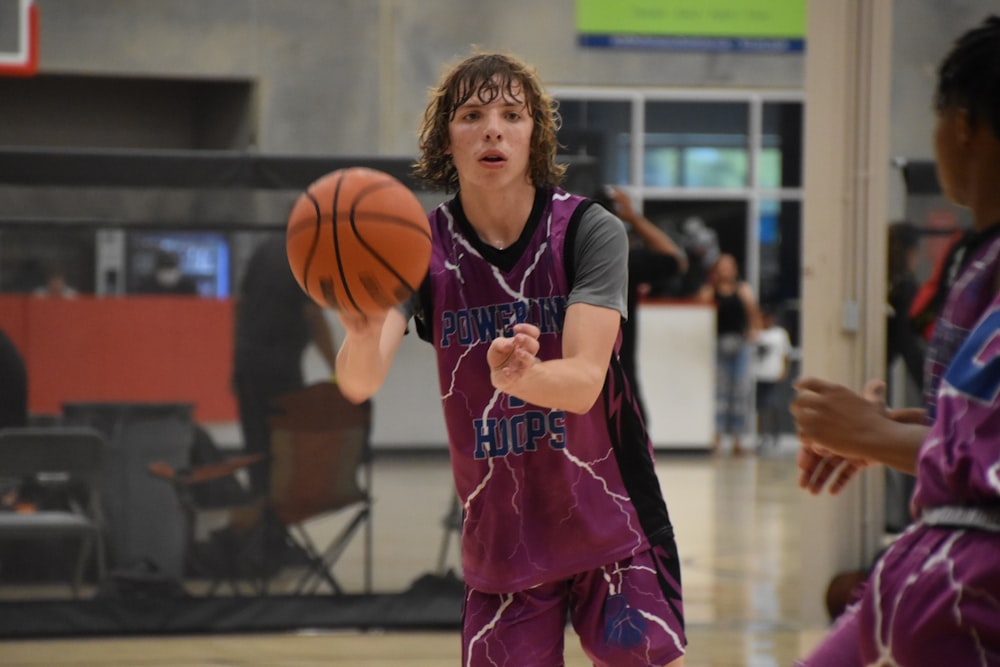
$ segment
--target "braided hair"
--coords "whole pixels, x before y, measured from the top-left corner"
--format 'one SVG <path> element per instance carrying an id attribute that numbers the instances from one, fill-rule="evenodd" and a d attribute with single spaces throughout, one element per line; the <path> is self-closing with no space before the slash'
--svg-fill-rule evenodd
<path id="1" fill-rule="evenodd" d="M 938 69 L 938 80 L 935 95 L 935 107 L 939 112 L 951 108 L 962 108 L 968 112 L 970 124 L 974 125 L 981 120 L 989 124 L 995 136 L 1000 137 L 1000 17 L 991 14 L 981 25 L 961 35 Z"/>

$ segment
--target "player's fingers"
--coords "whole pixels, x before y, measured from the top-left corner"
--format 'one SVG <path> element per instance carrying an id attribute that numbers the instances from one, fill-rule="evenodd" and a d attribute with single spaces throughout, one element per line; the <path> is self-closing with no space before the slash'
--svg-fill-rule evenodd
<path id="1" fill-rule="evenodd" d="M 807 482 L 807 488 L 814 494 L 820 494 L 843 462 L 842 458 L 834 456 L 827 457 L 822 457 L 815 467 L 812 476 Z"/>
<path id="2" fill-rule="evenodd" d="M 537 340 L 540 335 L 540 328 L 532 324 L 524 322 L 513 325 L 513 331 L 517 334 L 523 334 Z"/>
<path id="3" fill-rule="evenodd" d="M 809 487 L 809 483 L 815 473 L 816 469 L 822 464 L 823 457 L 817 455 L 807 444 L 803 444 L 800 448 L 797 457 L 797 465 L 800 471 L 799 480 L 799 487 L 805 489 Z"/>
<path id="4" fill-rule="evenodd" d="M 793 387 L 798 391 L 805 392 L 826 393 L 838 389 L 841 385 L 833 383 L 817 378 L 808 376 L 800 378 L 793 383 Z"/>
<path id="5" fill-rule="evenodd" d="M 847 484 L 862 468 L 850 462 L 845 462 L 840 468 L 832 482 L 830 483 L 829 490 L 830 494 L 838 494 Z"/>
<path id="6" fill-rule="evenodd" d="M 886 386 L 885 382 L 879 379 L 871 379 L 865 385 L 862 394 L 864 399 L 870 402 L 879 410 L 883 412 L 886 410 L 886 397 L 885 399 Z"/>
<path id="7" fill-rule="evenodd" d="M 532 358 L 536 355 L 540 347 L 538 339 L 524 334 L 519 333 L 515 338 L 515 348 L 520 351 L 526 351 Z"/>

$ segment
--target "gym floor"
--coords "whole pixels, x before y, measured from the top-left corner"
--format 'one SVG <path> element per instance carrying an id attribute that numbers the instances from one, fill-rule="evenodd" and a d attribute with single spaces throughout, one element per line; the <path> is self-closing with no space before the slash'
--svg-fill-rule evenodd
<path id="1" fill-rule="evenodd" d="M 689 638 L 687 667 L 777 667 L 790 665 L 822 636 L 825 628 L 804 628 L 798 620 L 800 555 L 799 551 L 801 491 L 796 487 L 795 443 L 790 439 L 764 455 L 740 457 L 658 453 L 657 468 L 678 536 Z M 248 667 L 280 666 L 423 667 L 460 664 L 458 632 L 311 632 L 306 633 L 167 637 L 117 637 L 8 641 L 0 645 L 0 665 L 15 667 L 39 666 Z M 396 455 L 378 456 L 374 466 L 374 591 L 398 592 L 426 573 L 440 571 L 443 550 L 445 569 L 458 567 L 458 541 L 443 526 L 451 501 L 451 474 L 445 454 Z M 360 539 L 355 539 L 336 567 L 336 575 L 347 592 L 362 592 L 363 552 Z M 565 640 L 568 667 L 589 665 L 570 629 Z M 336 521 L 315 527 L 320 539 L 337 531 Z"/>

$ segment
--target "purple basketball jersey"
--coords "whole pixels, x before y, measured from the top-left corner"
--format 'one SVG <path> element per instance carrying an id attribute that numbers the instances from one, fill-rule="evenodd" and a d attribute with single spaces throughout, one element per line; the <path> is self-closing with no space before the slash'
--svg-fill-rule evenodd
<path id="1" fill-rule="evenodd" d="M 944 375 L 939 393 L 937 418 L 921 449 L 918 461 L 918 479 L 912 503 L 915 515 L 919 515 L 925 508 L 945 506 L 984 506 L 1000 507 L 1000 298 L 997 298 L 955 355 Z"/>
<path id="2" fill-rule="evenodd" d="M 562 329 L 570 287 L 566 266 L 567 236 L 582 200 L 559 189 L 539 192 L 525 233 L 502 262 L 483 257 L 490 254 L 465 221 L 457 199 L 441 205 L 430 214 L 433 239 L 431 266 L 421 299 L 423 333 L 436 347 L 440 385 L 456 488 L 464 509 L 463 540 L 463 573 L 468 586 L 489 593 L 513 592 L 572 575 L 634 554 L 665 538 L 672 538 L 672 531 L 652 465 L 652 449 L 640 419 L 614 359 L 601 397 L 588 413 L 581 415 L 532 405 L 492 388 L 486 354 L 492 339 L 510 334 L 513 323 L 530 322 L 541 329 L 538 357 L 543 361 L 562 357 Z"/>
<path id="3" fill-rule="evenodd" d="M 964 267 L 951 285 L 944 305 L 935 323 L 933 333 L 927 348 L 924 372 L 924 397 L 929 421 L 934 422 L 936 411 L 935 403 L 941 378 L 957 350 L 993 299 L 997 272 L 1000 261 L 1000 235 L 994 235 L 971 251 L 971 257 L 963 263 Z"/>

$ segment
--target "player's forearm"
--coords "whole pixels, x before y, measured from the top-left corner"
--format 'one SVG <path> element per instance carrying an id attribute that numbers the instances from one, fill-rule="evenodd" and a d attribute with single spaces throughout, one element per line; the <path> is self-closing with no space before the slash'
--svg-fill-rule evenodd
<path id="1" fill-rule="evenodd" d="M 876 461 L 905 473 L 912 474 L 916 473 L 919 450 L 930 429 L 925 424 L 904 422 L 884 419 L 879 426 L 868 431 L 860 443 L 858 452 L 865 458 Z"/>
<path id="2" fill-rule="evenodd" d="M 336 371 L 337 383 L 345 397 L 356 403 L 360 403 L 370 398 L 379 390 L 388 374 L 392 358 L 386 358 L 378 338 L 352 336 L 348 333 L 336 357 Z"/>
<path id="3" fill-rule="evenodd" d="M 538 363 L 526 371 L 516 382 L 505 389 L 507 393 L 536 406 L 582 414 L 591 409 L 601 392 L 607 371 L 606 367 L 598 369 L 589 364 L 572 359 L 556 359 Z"/>
<path id="4" fill-rule="evenodd" d="M 634 214 L 627 219 L 623 216 L 622 218 L 634 231 L 650 250 L 661 254 L 673 256 L 677 261 L 680 272 L 686 272 L 688 262 L 685 254 L 664 231 L 642 215 Z"/>

